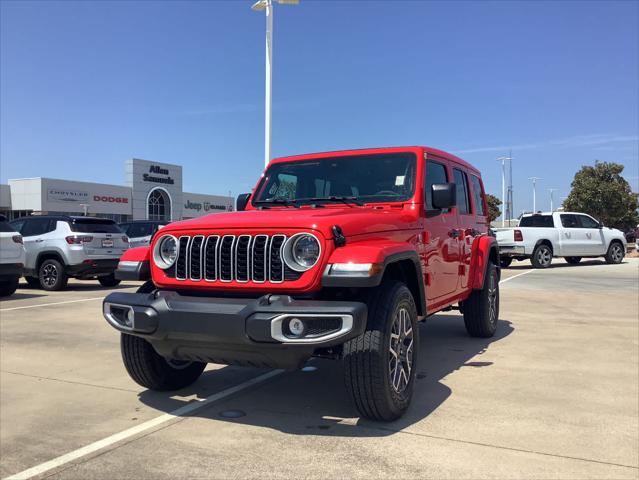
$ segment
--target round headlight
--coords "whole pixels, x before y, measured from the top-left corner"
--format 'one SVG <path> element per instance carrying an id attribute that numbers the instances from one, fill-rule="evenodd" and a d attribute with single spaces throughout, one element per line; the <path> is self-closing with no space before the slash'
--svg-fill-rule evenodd
<path id="1" fill-rule="evenodd" d="M 316 237 L 310 234 L 301 233 L 303 234 L 297 234 L 289 238 L 284 249 L 284 259 L 287 265 L 292 269 L 299 272 L 305 271 L 313 267 L 319 259 L 321 250 L 319 242 Z"/>
<path id="2" fill-rule="evenodd" d="M 163 269 L 168 269 L 174 264 L 177 257 L 177 242 L 176 238 L 170 235 L 165 235 L 157 242 L 154 251 L 154 260 L 157 266 Z"/>

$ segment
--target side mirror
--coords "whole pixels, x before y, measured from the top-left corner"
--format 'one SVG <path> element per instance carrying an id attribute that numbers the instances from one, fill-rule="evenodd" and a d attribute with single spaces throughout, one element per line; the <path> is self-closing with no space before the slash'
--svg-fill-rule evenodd
<path id="1" fill-rule="evenodd" d="M 236 202 L 236 211 L 243 211 L 245 210 L 251 195 L 250 193 L 245 193 L 238 195 Z"/>
<path id="2" fill-rule="evenodd" d="M 456 204 L 456 185 L 453 183 L 447 183 L 443 184 L 432 184 L 432 198 L 433 208 L 440 210 L 454 207 Z"/>

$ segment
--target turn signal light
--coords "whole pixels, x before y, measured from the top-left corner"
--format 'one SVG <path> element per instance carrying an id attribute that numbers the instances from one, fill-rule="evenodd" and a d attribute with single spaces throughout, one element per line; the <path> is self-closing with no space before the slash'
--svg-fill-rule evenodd
<path id="1" fill-rule="evenodd" d="M 65 239 L 68 244 L 73 245 L 78 245 L 91 242 L 93 240 L 93 236 L 84 236 L 77 235 L 73 236 L 67 236 Z"/>
<path id="2" fill-rule="evenodd" d="M 514 230 L 514 241 L 519 241 L 519 242 L 523 241 L 523 235 L 521 230 Z"/>

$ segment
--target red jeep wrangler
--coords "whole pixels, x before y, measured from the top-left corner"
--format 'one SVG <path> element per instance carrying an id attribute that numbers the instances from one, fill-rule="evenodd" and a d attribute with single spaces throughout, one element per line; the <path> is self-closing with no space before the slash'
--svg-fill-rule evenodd
<path id="1" fill-rule="evenodd" d="M 437 312 L 460 306 L 469 335 L 489 338 L 496 330 L 499 305 L 499 265 L 497 241 L 488 234 L 487 208 L 479 172 L 463 160 L 439 150 L 422 147 L 403 147 L 311 154 L 272 160 L 252 193 L 238 196 L 237 211 L 174 223 L 159 231 L 150 246 L 128 250 L 120 261 L 116 274 L 119 279 L 148 280 L 137 293 L 112 293 L 104 299 L 103 310 L 108 323 L 121 332 L 121 351 L 126 369 L 137 383 L 152 390 L 171 390 L 188 386 L 200 376 L 207 362 L 296 369 L 313 356 L 343 360 L 346 384 L 357 408 L 364 417 L 389 421 L 405 413 L 412 395 L 420 347 L 418 322 Z"/>

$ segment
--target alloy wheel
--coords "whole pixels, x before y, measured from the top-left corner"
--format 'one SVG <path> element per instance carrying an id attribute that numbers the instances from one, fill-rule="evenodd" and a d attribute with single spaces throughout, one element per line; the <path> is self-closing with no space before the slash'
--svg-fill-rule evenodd
<path id="1" fill-rule="evenodd" d="M 619 245 L 615 243 L 612 247 L 611 252 L 611 256 L 613 260 L 615 263 L 619 263 L 622 261 L 623 257 L 623 253 L 622 249 Z"/>
<path id="2" fill-rule="evenodd" d="M 489 321 L 491 325 L 495 324 L 497 320 L 497 312 L 498 290 L 498 285 L 496 272 L 494 272 L 489 276 L 488 293 L 489 315 Z"/>
<path id="3" fill-rule="evenodd" d="M 540 264 L 544 266 L 549 265 L 551 261 L 552 257 L 552 255 L 549 248 L 547 247 L 543 247 L 538 250 L 537 255 L 537 259 L 539 263 Z"/>
<path id="4" fill-rule="evenodd" d="M 42 281 L 45 285 L 49 287 L 54 286 L 58 278 L 58 272 L 56 266 L 51 264 L 48 264 L 43 267 L 42 272 Z"/>
<path id="5" fill-rule="evenodd" d="M 390 337 L 389 354 L 389 376 L 390 382 L 394 390 L 398 393 L 403 392 L 407 387 L 409 383 L 413 362 L 413 343 L 414 339 L 413 330 L 408 310 L 402 307 L 397 312 L 393 321 Z"/>

